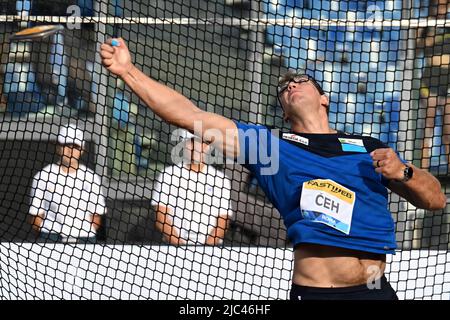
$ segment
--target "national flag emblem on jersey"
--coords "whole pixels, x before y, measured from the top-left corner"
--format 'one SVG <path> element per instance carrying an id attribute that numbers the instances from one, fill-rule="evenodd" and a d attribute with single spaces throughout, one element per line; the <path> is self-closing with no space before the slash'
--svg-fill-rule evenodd
<path id="1" fill-rule="evenodd" d="M 364 145 L 363 139 L 338 138 L 341 144 L 342 150 L 348 152 L 357 152 L 366 153 L 367 151 Z"/>

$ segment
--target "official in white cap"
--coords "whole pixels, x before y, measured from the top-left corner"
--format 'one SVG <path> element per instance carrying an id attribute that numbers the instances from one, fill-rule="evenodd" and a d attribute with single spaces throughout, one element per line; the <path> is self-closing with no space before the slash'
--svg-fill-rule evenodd
<path id="1" fill-rule="evenodd" d="M 174 135 L 180 143 L 175 147 L 181 147 L 183 156 L 177 158 L 178 152 L 172 153 L 172 160 L 176 165 L 167 166 L 157 178 L 152 197 L 152 204 L 156 212 L 156 227 L 162 234 L 165 241 L 174 245 L 221 245 L 233 213 L 230 203 L 231 181 L 223 172 L 206 163 L 206 155 L 209 149 L 208 144 L 204 143 L 196 136 L 185 130 L 177 129 Z"/>
<path id="2" fill-rule="evenodd" d="M 70 242 L 95 242 L 97 231 L 101 223 L 101 217 L 106 211 L 105 200 L 102 190 L 100 177 L 80 162 L 85 146 L 83 131 L 72 124 L 61 128 L 57 140 L 57 152 L 60 158 L 58 163 L 48 165 L 34 176 L 31 194 L 31 204 L 29 212 L 33 229 L 38 233 L 40 239 L 47 241 Z"/>

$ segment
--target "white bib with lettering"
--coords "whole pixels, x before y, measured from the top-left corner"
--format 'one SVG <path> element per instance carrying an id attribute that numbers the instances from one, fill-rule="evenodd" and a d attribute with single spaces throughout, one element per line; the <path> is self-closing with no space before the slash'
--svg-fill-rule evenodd
<path id="1" fill-rule="evenodd" d="M 355 199 L 356 197 L 354 192 L 330 179 L 317 179 L 304 182 L 300 200 L 300 207 L 303 217 L 306 219 L 325 224 L 348 235 L 350 231 Z"/>

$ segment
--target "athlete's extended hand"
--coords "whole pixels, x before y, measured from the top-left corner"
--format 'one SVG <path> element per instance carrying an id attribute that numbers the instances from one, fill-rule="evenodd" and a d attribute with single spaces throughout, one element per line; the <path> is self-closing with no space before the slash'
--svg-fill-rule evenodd
<path id="1" fill-rule="evenodd" d="M 118 76 L 122 77 L 128 73 L 133 67 L 131 60 L 131 56 L 129 51 L 125 42 L 122 38 L 116 38 L 116 39 L 109 39 L 101 45 L 100 55 L 101 55 L 103 65 L 111 72 Z M 112 44 L 113 40 L 115 41 L 115 45 Z"/>
<path id="2" fill-rule="evenodd" d="M 377 173 L 381 173 L 386 179 L 393 180 L 402 180 L 404 176 L 404 171 L 405 165 L 399 158 L 392 148 L 383 148 L 374 150 L 370 154 L 373 161 L 373 165 Z"/>

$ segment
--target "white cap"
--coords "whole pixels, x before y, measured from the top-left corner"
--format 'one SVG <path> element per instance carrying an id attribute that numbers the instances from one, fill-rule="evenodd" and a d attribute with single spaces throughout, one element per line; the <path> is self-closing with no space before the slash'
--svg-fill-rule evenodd
<path id="1" fill-rule="evenodd" d="M 58 137 L 58 143 L 64 145 L 70 144 L 74 144 L 84 148 L 85 143 L 84 140 L 84 136 L 83 131 L 79 129 L 73 124 L 68 124 L 70 125 L 60 128 L 60 129 Z"/>

